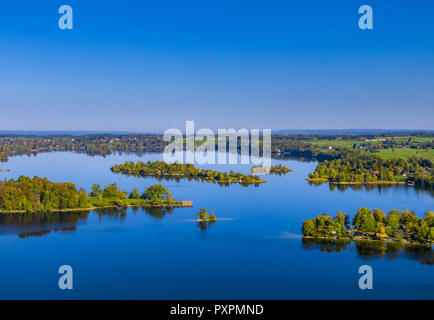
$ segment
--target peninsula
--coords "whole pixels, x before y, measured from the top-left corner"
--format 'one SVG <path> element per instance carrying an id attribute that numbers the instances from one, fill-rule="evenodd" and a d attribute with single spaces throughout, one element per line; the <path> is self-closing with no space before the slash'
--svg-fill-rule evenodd
<path id="1" fill-rule="evenodd" d="M 99 208 L 132 207 L 192 207 L 192 201 L 179 201 L 175 200 L 167 189 L 160 184 L 153 185 L 146 188 L 141 195 L 136 187 L 128 194 L 114 183 L 102 188 L 97 184 L 92 185 L 92 191 L 88 195 L 83 188 L 77 189 L 74 183 L 69 182 L 63 183 L 54 183 L 45 178 L 20 176 L 17 180 L 11 179 L 0 183 L 0 213 L 50 212 L 62 212 L 92 210 Z"/>

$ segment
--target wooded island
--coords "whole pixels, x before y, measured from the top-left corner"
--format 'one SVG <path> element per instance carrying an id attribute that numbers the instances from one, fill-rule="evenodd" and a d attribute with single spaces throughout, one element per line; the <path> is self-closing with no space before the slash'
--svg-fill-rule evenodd
<path id="1" fill-rule="evenodd" d="M 200 180 L 206 182 L 216 182 L 220 184 L 228 183 L 229 184 L 237 183 L 244 186 L 252 184 L 257 184 L 266 182 L 267 181 L 258 177 L 259 176 L 236 173 L 232 170 L 229 173 L 212 170 L 202 169 L 196 168 L 193 164 L 167 163 L 163 161 L 156 161 L 138 162 L 128 161 L 123 164 L 111 166 L 112 172 L 130 175 L 146 177 L 148 176 L 165 178 L 184 178 Z"/>
<path id="2" fill-rule="evenodd" d="M 325 213 L 313 219 L 304 220 L 302 227 L 302 233 L 306 237 L 336 239 L 341 240 L 349 239 L 356 240 L 379 240 L 405 242 L 426 243 L 434 243 L 434 211 L 429 211 L 425 212 L 423 219 L 418 218 L 415 213 L 407 210 L 391 210 L 386 217 L 385 211 L 377 209 L 371 210 L 364 207 L 357 210 L 352 222 L 353 226 L 350 226 L 350 220 L 349 215 L 343 212 L 338 212 L 334 218 Z"/>
<path id="3" fill-rule="evenodd" d="M 336 184 L 360 184 L 405 183 L 409 185 L 414 185 L 426 189 L 434 190 L 434 170 L 432 162 L 430 160 L 414 157 L 407 160 L 397 158 L 386 160 L 373 155 L 365 154 L 359 154 L 356 156 L 343 158 L 330 161 L 326 160 L 318 164 L 314 172 L 309 174 L 309 178 L 307 180 L 315 182 L 328 182 Z"/>

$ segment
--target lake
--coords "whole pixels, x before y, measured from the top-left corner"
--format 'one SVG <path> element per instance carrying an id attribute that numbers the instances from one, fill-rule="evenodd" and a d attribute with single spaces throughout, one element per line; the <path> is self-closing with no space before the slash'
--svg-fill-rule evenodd
<path id="1" fill-rule="evenodd" d="M 194 181 L 159 181 L 154 178 L 140 178 L 111 173 L 110 166 L 128 161 L 162 160 L 162 154 L 115 154 L 104 157 L 65 152 L 54 152 L 28 156 L 11 157 L 7 163 L 0 163 L 0 168 L 8 168 L 11 172 L 0 172 L 0 179 L 16 178 L 21 175 L 46 177 L 55 182 L 71 181 L 89 192 L 92 184 L 97 183 L 103 186 L 113 182 L 129 192 L 136 186 L 140 192 L 147 186 L 162 182 L 177 200 L 193 200 L 193 208 L 158 209 L 150 210 L 128 208 L 56 214 L 32 214 L 0 217 L 0 299 L 434 299 L 434 254 L 432 250 L 414 249 L 382 250 L 365 243 L 337 243 L 301 241 L 301 225 L 304 220 L 325 212 L 332 215 L 341 210 L 353 216 L 359 207 L 378 208 L 384 210 L 409 208 L 421 217 L 425 211 L 434 209 L 434 197 L 428 192 L 400 185 L 356 190 L 350 188 L 343 190 L 331 189 L 328 184 L 314 186 L 305 181 L 308 173 L 314 170 L 316 163 L 291 160 L 273 160 L 273 164 L 282 163 L 295 171 L 282 176 L 266 175 L 268 182 L 257 186 L 244 187 L 237 185 L 222 187 L 217 184 Z M 58 267 L 67 264 L 74 270 L 74 290 L 60 290 L 58 286 Z M 358 288 L 359 266 L 367 264 L 373 268 L 374 290 L 362 290 Z M 198 225 L 194 220 L 200 208 L 211 209 L 220 220 L 211 225 Z M 215 170 L 250 172 L 251 165 L 218 165 Z"/>

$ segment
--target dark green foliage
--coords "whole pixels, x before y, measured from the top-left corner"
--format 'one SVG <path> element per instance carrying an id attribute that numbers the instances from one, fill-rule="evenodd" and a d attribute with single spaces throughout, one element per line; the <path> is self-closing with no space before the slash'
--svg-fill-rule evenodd
<path id="1" fill-rule="evenodd" d="M 209 221 L 216 221 L 217 219 L 215 215 L 207 210 L 203 208 L 197 213 L 197 218 L 198 220 Z"/>
<path id="2" fill-rule="evenodd" d="M 303 222 L 302 231 L 305 236 L 320 237 L 327 237 L 340 238 L 347 237 L 348 233 L 346 228 L 344 224 L 344 218 L 343 214 L 339 215 L 334 219 L 325 213 L 320 215 L 315 218 L 310 220 L 306 220 Z"/>
<path id="3" fill-rule="evenodd" d="M 164 186 L 160 184 L 157 184 L 146 188 L 141 197 L 142 199 L 149 200 L 153 203 L 158 203 L 164 201 L 168 201 L 172 199 L 172 197 L 169 191 Z"/>
<path id="4" fill-rule="evenodd" d="M 359 230 L 364 233 L 375 232 L 376 230 L 376 222 L 374 216 L 371 211 L 367 208 L 359 208 L 353 220 L 353 225 Z"/>
<path id="5" fill-rule="evenodd" d="M 414 157 L 407 160 L 399 159 L 395 159 L 385 160 L 373 155 L 360 153 L 353 156 L 349 156 L 339 159 L 319 163 L 313 173 L 309 173 L 309 178 L 314 179 L 325 179 L 330 182 L 339 183 L 371 183 L 382 182 L 405 181 L 410 184 L 425 188 L 434 190 L 434 182 L 433 178 L 434 172 L 433 164 L 428 160 Z"/>
<path id="6" fill-rule="evenodd" d="M 208 182 L 229 183 L 252 184 L 264 182 L 258 176 L 252 175 L 245 175 L 240 173 L 236 173 L 231 170 L 229 174 L 225 172 L 221 172 L 196 168 L 193 164 L 182 164 L 176 163 L 170 164 L 163 161 L 155 161 L 153 162 L 149 161 L 145 163 L 141 162 L 136 162 L 128 161 L 123 164 L 111 166 L 111 170 L 116 173 L 120 173 L 128 175 L 143 176 L 182 178 L 197 179 Z"/>
<path id="7" fill-rule="evenodd" d="M 360 208 L 354 217 L 353 224 L 354 228 L 348 227 L 346 223 L 348 215 L 340 211 L 333 219 L 325 213 L 313 219 L 304 220 L 302 227 L 303 236 L 325 238 L 351 238 L 355 237 L 374 240 L 389 238 L 395 240 L 400 240 L 405 239 L 408 241 L 424 243 L 434 243 L 434 211 L 429 211 L 425 212 L 424 218 L 420 219 L 415 213 L 407 210 L 401 211 L 392 209 L 386 217 L 384 212 L 378 209 L 373 209 L 374 213 L 367 208 Z"/>
<path id="8" fill-rule="evenodd" d="M 169 191 L 160 184 L 147 187 L 141 197 L 136 187 L 127 200 L 127 193 L 119 188 L 116 183 L 111 184 L 107 186 L 102 190 L 100 186 L 95 183 L 92 187 L 92 191 L 88 196 L 82 187 L 78 192 L 76 186 L 72 183 L 54 183 L 44 178 L 35 177 L 31 178 L 22 176 L 16 181 L 12 179 L 4 182 L 0 182 L 0 212 L 38 212 L 61 211 L 69 211 L 77 209 L 91 209 L 94 207 L 114 207 L 137 206 L 176 206 L 182 204 L 173 199 Z"/>
<path id="9" fill-rule="evenodd" d="M 141 197 L 139 192 L 137 188 L 135 186 L 133 190 L 129 195 L 129 199 L 140 199 Z"/>
<path id="10" fill-rule="evenodd" d="M 127 199 L 127 195 L 125 191 L 121 190 L 118 188 L 116 183 L 114 183 L 109 185 L 103 189 L 102 197 L 105 198 Z"/>
<path id="11" fill-rule="evenodd" d="M 15 180 L 12 179 L 4 182 L 0 182 L 0 211 L 47 211 L 69 209 L 87 208 L 89 205 L 87 195 L 83 188 L 78 192 L 76 186 L 72 183 L 54 183 L 44 178 L 35 177 L 31 178 L 22 176 Z"/>

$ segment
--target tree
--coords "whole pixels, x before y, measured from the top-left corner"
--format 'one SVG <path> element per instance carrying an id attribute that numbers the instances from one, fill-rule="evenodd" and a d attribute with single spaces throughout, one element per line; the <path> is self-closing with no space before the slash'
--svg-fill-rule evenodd
<path id="1" fill-rule="evenodd" d="M 367 233 L 376 231 L 376 222 L 374 217 L 371 211 L 367 208 L 359 208 L 353 220 L 353 224 L 356 228 L 362 232 Z"/>
<path id="2" fill-rule="evenodd" d="M 140 195 L 137 188 L 135 186 L 133 190 L 129 195 L 129 198 L 132 199 L 140 199 L 141 196 Z"/>
<path id="3" fill-rule="evenodd" d="M 155 184 L 157 185 L 153 185 L 146 188 L 141 197 L 146 200 L 149 200 L 154 203 L 159 203 L 163 201 L 168 201 L 172 199 L 172 197 L 168 189 L 166 189 L 163 185 L 159 184 Z"/>
<path id="4" fill-rule="evenodd" d="M 86 192 L 83 188 L 80 188 L 79 193 L 79 206 L 80 208 L 84 208 L 89 207 L 88 198 Z"/>
<path id="5" fill-rule="evenodd" d="M 345 213 L 341 211 L 337 212 L 335 217 L 334 220 L 337 223 L 342 226 L 346 225 L 345 224 Z"/>
<path id="6" fill-rule="evenodd" d="M 101 188 L 99 184 L 93 184 L 92 187 L 92 192 L 89 193 L 89 196 L 94 197 L 98 197 L 99 194 L 102 194 L 102 192 Z"/>
<path id="7" fill-rule="evenodd" d="M 391 210 L 388 215 L 386 219 L 386 234 L 392 237 L 396 237 L 398 236 L 398 232 L 400 228 L 400 222 L 402 214 L 399 210 Z"/>
<path id="8" fill-rule="evenodd" d="M 373 209 L 374 215 L 374 217 L 376 221 L 382 223 L 383 225 L 386 221 L 386 219 L 385 212 L 381 210 L 375 208 Z"/>
<path id="9" fill-rule="evenodd" d="M 315 236 L 316 230 L 315 231 L 315 226 L 314 222 L 310 219 L 304 221 L 302 227 L 302 231 L 304 236 Z"/>
<path id="10" fill-rule="evenodd" d="M 104 188 L 102 194 L 103 198 L 109 198 L 126 199 L 127 197 L 126 192 L 118 188 L 117 184 L 115 183 L 113 183 Z"/>

